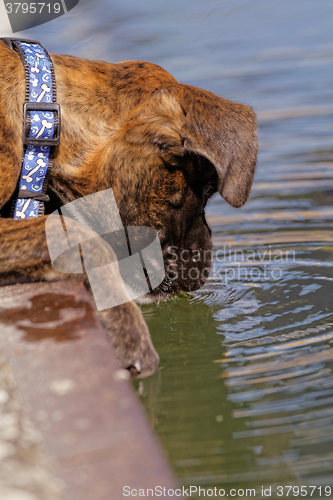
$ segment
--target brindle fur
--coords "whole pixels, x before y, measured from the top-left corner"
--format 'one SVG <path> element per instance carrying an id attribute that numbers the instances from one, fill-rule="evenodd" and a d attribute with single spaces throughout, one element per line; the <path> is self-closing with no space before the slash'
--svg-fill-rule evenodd
<path id="1" fill-rule="evenodd" d="M 233 206 L 240 207 L 247 200 L 254 175 L 257 151 L 257 129 L 255 115 L 250 107 L 229 101 L 204 90 L 179 83 L 161 67 L 147 62 L 129 61 L 112 64 L 61 55 L 52 55 L 57 85 L 57 100 L 61 106 L 62 132 L 60 144 L 56 149 L 48 190 L 51 200 L 46 206 L 46 214 L 77 198 L 112 187 L 124 225 L 147 225 L 159 231 L 166 267 L 166 279 L 149 297 L 158 300 L 167 298 L 179 290 L 194 290 L 202 285 L 210 267 L 211 234 L 205 219 L 204 210 L 208 198 L 217 191 Z M 0 41 L 0 59 L 3 69 L 0 76 L 0 207 L 8 214 L 9 200 L 16 187 L 20 172 L 23 149 L 22 138 L 22 113 L 25 87 L 23 67 L 18 55 Z M 29 281 L 83 279 L 89 287 L 84 275 L 70 276 L 54 271 L 50 263 L 45 236 L 45 217 L 27 221 L 0 220 L 1 233 L 0 248 L 0 281 L 1 285 Z M 138 360 L 142 365 L 141 377 L 156 370 L 158 359 L 139 308 L 131 302 L 102 313 L 103 321 L 109 331 L 121 365 L 125 367 L 133 366 Z M 195 261 L 190 258 L 185 262 L 179 258 L 183 249 L 196 256 Z M 195 273 L 187 273 L 192 268 L 199 270 Z M 170 246 L 177 248 L 170 253 Z"/>

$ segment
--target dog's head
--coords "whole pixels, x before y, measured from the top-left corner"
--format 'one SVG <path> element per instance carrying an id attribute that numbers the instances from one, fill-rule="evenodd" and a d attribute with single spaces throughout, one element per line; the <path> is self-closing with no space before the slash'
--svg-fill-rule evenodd
<path id="1" fill-rule="evenodd" d="M 61 100 L 68 105 L 63 106 L 63 133 L 81 149 L 75 156 L 69 143 L 60 147 L 57 162 L 67 164 L 67 171 L 71 172 L 79 166 L 85 191 L 81 190 L 81 197 L 89 190 L 99 190 L 109 187 L 113 188 L 124 225 L 148 225 L 158 230 L 164 254 L 167 278 L 155 292 L 158 296 L 169 295 L 178 290 L 194 290 L 201 286 L 207 277 L 211 263 L 211 233 L 205 219 L 204 209 L 208 199 L 217 191 L 233 207 L 241 207 L 248 198 L 256 165 L 257 147 L 257 128 L 255 115 L 250 107 L 224 99 L 204 90 L 179 83 L 168 73 L 158 66 L 148 63 L 132 61 L 109 65 L 102 63 L 91 63 L 83 69 L 72 67 L 72 75 L 78 72 L 74 87 L 68 68 L 74 58 L 57 58 L 56 72 Z M 75 173 L 76 185 L 81 184 Z M 67 92 L 70 85 L 70 98 Z M 72 158 L 70 165 L 67 158 Z"/>

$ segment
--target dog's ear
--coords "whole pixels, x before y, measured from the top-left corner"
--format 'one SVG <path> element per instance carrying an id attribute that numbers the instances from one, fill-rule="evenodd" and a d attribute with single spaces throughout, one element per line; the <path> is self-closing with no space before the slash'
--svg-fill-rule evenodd
<path id="1" fill-rule="evenodd" d="M 185 151 L 189 151 L 206 157 L 215 167 L 218 175 L 218 190 L 225 200 L 234 207 L 241 207 L 248 198 L 255 170 L 257 154 L 257 128 L 255 114 L 249 106 L 224 99 L 204 90 L 187 85 L 180 85 L 179 95 L 180 103 L 185 114 L 185 121 L 181 129 L 181 137 Z"/>

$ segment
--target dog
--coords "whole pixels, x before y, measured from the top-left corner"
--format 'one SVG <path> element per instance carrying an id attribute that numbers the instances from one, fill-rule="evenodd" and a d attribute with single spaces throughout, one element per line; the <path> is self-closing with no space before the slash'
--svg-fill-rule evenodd
<path id="1" fill-rule="evenodd" d="M 65 55 L 51 55 L 57 86 L 57 101 L 61 107 L 62 132 L 60 143 L 55 149 L 53 165 L 48 184 L 49 201 L 45 205 L 45 216 L 24 221 L 8 219 L 10 199 L 16 188 L 20 174 L 23 149 L 23 110 L 25 83 L 23 66 L 17 53 L 0 42 L 0 192 L 0 207 L 4 216 L 0 219 L 0 285 L 36 281 L 81 280 L 90 288 L 86 276 L 59 273 L 52 268 L 45 236 L 45 218 L 56 209 L 76 199 L 112 187 L 124 226 L 150 226 L 158 232 L 162 248 L 166 275 L 160 286 L 146 296 L 145 300 L 165 300 L 181 290 L 196 291 L 206 280 L 211 264 L 211 232 L 206 222 L 204 210 L 208 199 L 217 191 L 233 207 L 241 207 L 248 198 L 256 166 L 257 150 L 257 127 L 255 114 L 249 106 L 227 100 L 205 90 L 179 83 L 165 70 L 158 65 L 141 61 L 127 61 L 114 64 L 87 60 Z M 132 301 L 100 313 L 122 367 L 130 369 L 133 376 L 148 376 L 156 370 L 158 359 L 140 309 Z"/>

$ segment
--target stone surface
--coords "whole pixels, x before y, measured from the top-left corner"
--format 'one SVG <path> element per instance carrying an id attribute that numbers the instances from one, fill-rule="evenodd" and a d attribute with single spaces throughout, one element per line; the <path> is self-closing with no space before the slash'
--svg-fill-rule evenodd
<path id="1" fill-rule="evenodd" d="M 25 408 L 10 367 L 5 361 L 4 356 L 0 354 L 0 475 L 0 500 L 60 500 L 62 484 L 53 477 L 47 467 L 42 451 L 42 435 L 34 428 Z"/>
<path id="2" fill-rule="evenodd" d="M 123 486 L 147 489 L 157 486 L 176 487 L 176 483 L 145 417 L 128 378 L 128 372 L 120 369 L 109 341 L 89 301 L 88 294 L 82 285 L 74 283 L 39 283 L 0 288 L 0 349 L 9 368 L 12 382 L 0 384 L 0 408 L 13 401 L 7 384 L 16 385 L 18 406 L 30 424 L 32 434 L 37 436 L 25 463 L 16 467 L 29 476 L 28 468 L 35 463 L 36 473 L 50 490 L 43 493 L 36 487 L 28 487 L 24 481 L 3 483 L 10 492 L 3 496 L 0 489 L 0 498 L 23 500 L 47 499 L 80 500 L 117 500 L 123 498 Z M 0 458 L 14 452 L 23 440 L 17 433 L 16 414 L 15 410 L 5 431 L 14 439 L 1 439 L 0 444 Z M 21 492 L 15 492 L 15 488 L 21 488 Z"/>

